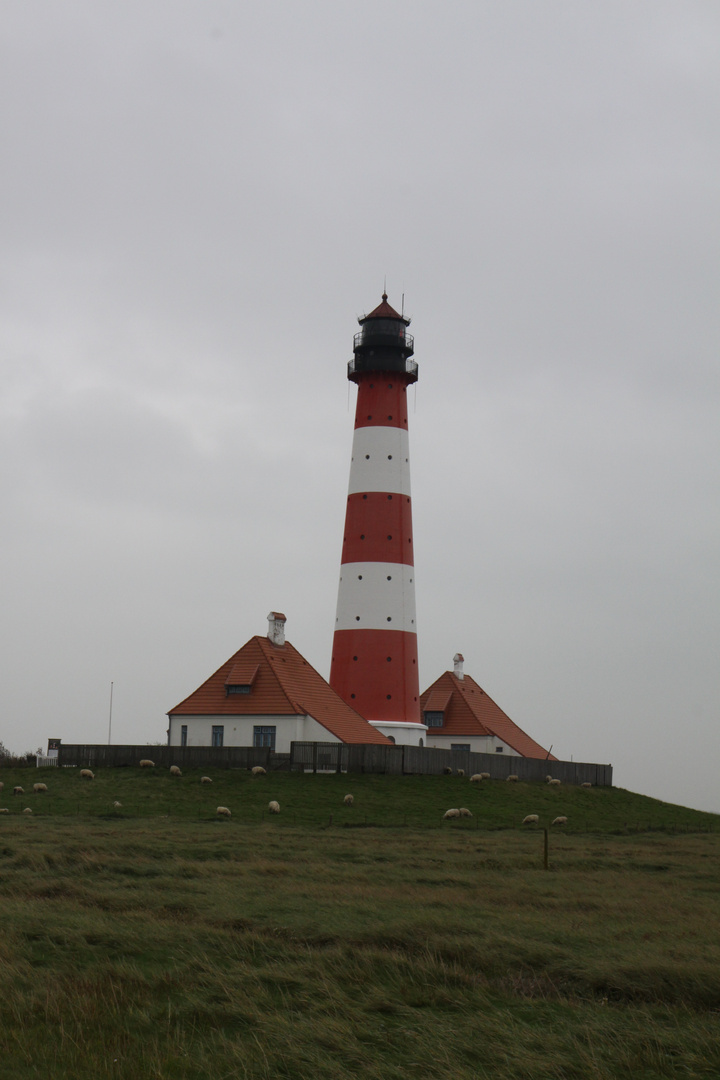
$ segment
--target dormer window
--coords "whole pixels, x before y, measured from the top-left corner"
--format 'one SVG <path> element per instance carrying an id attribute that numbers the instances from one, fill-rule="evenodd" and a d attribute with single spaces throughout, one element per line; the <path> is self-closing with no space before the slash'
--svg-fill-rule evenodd
<path id="1" fill-rule="evenodd" d="M 241 694 L 250 694 L 259 666 L 256 662 L 246 661 L 238 661 L 232 667 L 229 672 L 225 681 L 226 696 Z"/>
<path id="2" fill-rule="evenodd" d="M 442 727 L 444 722 L 444 715 L 442 711 L 424 711 L 424 722 L 427 727 Z"/>
<path id="3" fill-rule="evenodd" d="M 251 691 L 251 684 L 228 684 L 226 687 L 226 691 L 227 695 L 234 694 L 249 694 Z"/>

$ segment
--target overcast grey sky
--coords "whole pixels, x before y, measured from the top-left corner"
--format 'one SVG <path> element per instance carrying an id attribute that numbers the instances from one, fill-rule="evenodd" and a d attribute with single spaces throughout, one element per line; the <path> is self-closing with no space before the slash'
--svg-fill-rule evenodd
<path id="1" fill-rule="evenodd" d="M 0 740 L 18 752 L 57 736 L 67 741 L 106 741 L 110 684 L 114 680 L 113 742 L 164 741 L 167 712 L 254 634 L 266 632 L 269 609 L 286 612 L 288 638 L 325 677 L 329 670 L 354 410 L 345 375 L 358 315 L 378 304 L 385 277 L 391 302 L 412 314 L 420 374 L 410 418 L 421 687 L 429 685 L 462 651 L 467 672 L 531 735 L 561 757 L 613 763 L 618 786 L 720 812 L 718 693 L 718 308 L 720 5 L 688 0 L 402 2 L 167 0 L 4 0 L 0 36 L 2 134 L 0 284 L 3 599 Z"/>

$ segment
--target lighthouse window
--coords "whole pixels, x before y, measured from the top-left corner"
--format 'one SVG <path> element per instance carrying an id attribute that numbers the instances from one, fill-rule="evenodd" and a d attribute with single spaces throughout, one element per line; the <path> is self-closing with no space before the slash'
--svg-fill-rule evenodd
<path id="1" fill-rule="evenodd" d="M 358 580 L 362 580 L 363 579 L 363 575 L 358 575 Z"/>
<path id="2" fill-rule="evenodd" d="M 388 540 L 392 540 L 392 535 L 390 534 L 388 534 L 387 538 Z"/>
<path id="3" fill-rule="evenodd" d="M 392 415 L 388 415 L 388 420 L 392 420 L 393 419 Z"/>
<path id="4" fill-rule="evenodd" d="M 370 455 L 368 454 L 365 455 L 366 460 L 368 460 L 370 457 Z"/>
<path id="5" fill-rule="evenodd" d="M 388 494 L 387 498 L 388 500 L 392 500 L 393 497 L 392 494 Z"/>
<path id="6" fill-rule="evenodd" d="M 385 696 L 387 700 L 391 700 L 392 695 L 389 694 Z"/>
<path id="7" fill-rule="evenodd" d="M 388 575 L 387 578 L 388 581 L 392 580 L 392 579 L 391 575 Z"/>
<path id="8" fill-rule="evenodd" d="M 391 617 L 387 617 L 387 621 L 389 622 L 393 620 L 392 619 Z"/>
<path id="9" fill-rule="evenodd" d="M 363 499 L 366 500 L 367 500 L 368 497 L 367 494 L 363 494 Z"/>
<path id="10" fill-rule="evenodd" d="M 388 460 L 392 460 L 392 455 L 388 455 Z"/>
<path id="11" fill-rule="evenodd" d="M 353 656 L 353 661 L 357 661 L 358 659 L 358 657 L 357 656 Z"/>
<path id="12" fill-rule="evenodd" d="M 356 616 L 356 621 L 360 621 L 360 616 Z"/>
<path id="13" fill-rule="evenodd" d="M 387 662 L 391 662 L 392 659 L 389 655 L 386 659 Z"/>
<path id="14" fill-rule="evenodd" d="M 443 726 L 443 711 L 424 711 L 424 723 L 429 727 L 439 727 Z"/>

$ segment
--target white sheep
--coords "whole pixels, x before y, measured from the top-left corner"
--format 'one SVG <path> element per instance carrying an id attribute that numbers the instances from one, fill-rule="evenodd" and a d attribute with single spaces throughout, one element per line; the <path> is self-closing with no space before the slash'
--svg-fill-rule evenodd
<path id="1" fill-rule="evenodd" d="M 209 783 L 213 783 L 212 778 L 211 778 L 207 776 L 203 776 L 200 780 L 201 784 Z"/>
<path id="2" fill-rule="evenodd" d="M 94 776 L 93 772 L 89 769 L 82 769 L 79 774 L 80 778 L 85 779 L 94 780 Z"/>
<path id="3" fill-rule="evenodd" d="M 141 759 L 139 763 L 139 767 L 143 768 L 150 767 L 154 768 L 155 766 L 153 761 L 149 759 Z"/>
<path id="4" fill-rule="evenodd" d="M 32 809 L 28 807 L 26 807 L 25 809 L 24 807 L 23 813 L 28 814 L 32 814 Z"/>
<path id="5" fill-rule="evenodd" d="M 179 777 L 183 775 L 179 767 L 173 764 L 170 768 L 170 775 Z"/>
<path id="6" fill-rule="evenodd" d="M 522 823 L 523 825 L 528 824 L 539 824 L 539 814 L 529 814 L 524 818 Z"/>
<path id="7" fill-rule="evenodd" d="M 471 817 L 473 816 L 469 809 L 465 808 L 460 808 L 459 811 L 459 815 L 462 817 Z"/>
<path id="8" fill-rule="evenodd" d="M 447 810 L 443 816 L 443 819 L 452 819 L 460 817 L 460 810 L 457 808 L 453 808 Z"/>
<path id="9" fill-rule="evenodd" d="M 492 777 L 491 776 L 489 772 L 483 772 L 479 774 L 482 781 L 483 780 L 488 780 Z"/>
<path id="10" fill-rule="evenodd" d="M 122 804 L 118 801 L 117 800 L 113 802 L 113 807 L 116 809 L 121 808 Z"/>
<path id="11" fill-rule="evenodd" d="M 35 783 L 33 786 L 33 793 L 43 793 L 48 791 L 47 785 L 44 783 Z"/>
<path id="12" fill-rule="evenodd" d="M 593 786 L 591 782 L 583 782 L 581 785 L 582 788 L 590 788 Z"/>
<path id="13" fill-rule="evenodd" d="M 216 812 L 217 815 L 230 818 L 232 812 L 226 807 L 218 806 Z"/>
<path id="14" fill-rule="evenodd" d="M 20 786 L 15 786 L 13 792 L 13 796 L 18 796 L 24 794 L 24 789 Z"/>
<path id="15" fill-rule="evenodd" d="M 549 781 L 549 785 L 552 786 L 560 786 L 561 784 L 561 780 L 557 778 L 551 778 Z"/>
<path id="16" fill-rule="evenodd" d="M 451 775 L 452 773 L 452 768 L 449 766 L 445 766 L 442 772 L 446 775 Z"/>
<path id="17" fill-rule="evenodd" d="M 482 774 L 473 774 L 470 778 L 470 782 L 473 783 L 479 783 L 483 780 Z"/>
<path id="18" fill-rule="evenodd" d="M 550 783 L 552 780 L 552 776 L 547 774 L 545 779 L 547 783 Z"/>
<path id="19" fill-rule="evenodd" d="M 518 775 L 514 774 L 511 774 L 506 777 L 506 781 L 509 782 L 518 782 Z"/>
<path id="20" fill-rule="evenodd" d="M 257 765 L 252 768 L 251 772 L 254 777 L 265 775 L 266 771 L 264 767 Z"/>
<path id="21" fill-rule="evenodd" d="M 7 814 L 10 812 L 8 808 L 0 808 L 0 814 Z"/>
<path id="22" fill-rule="evenodd" d="M 461 768 L 457 770 L 457 774 L 460 778 L 465 776 L 465 770 Z"/>
<path id="23" fill-rule="evenodd" d="M 554 827 L 555 825 L 562 826 L 567 824 L 567 816 L 558 816 L 551 823 Z"/>
<path id="24" fill-rule="evenodd" d="M 274 800 L 269 803 L 268 808 L 269 812 L 273 814 L 280 814 L 280 804 Z"/>
<path id="25" fill-rule="evenodd" d="M 354 802 L 354 798 L 352 794 L 348 794 L 344 796 L 343 802 L 347 806 L 352 806 Z"/>

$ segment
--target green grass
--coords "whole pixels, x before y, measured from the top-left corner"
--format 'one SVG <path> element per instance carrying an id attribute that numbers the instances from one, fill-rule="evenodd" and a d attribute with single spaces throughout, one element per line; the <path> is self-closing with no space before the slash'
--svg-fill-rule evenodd
<path id="1" fill-rule="evenodd" d="M 587 1080 L 716 1077 L 720 1076 L 720 838 L 717 818 L 614 790 L 550 790 L 543 786 L 496 783 L 478 791 L 461 779 L 275 775 L 253 780 L 245 773 L 213 773 L 214 785 L 122 768 L 83 785 L 75 770 L 47 770 L 42 775 L 49 794 L 18 799 L 8 794 L 9 769 L 0 803 L 14 812 L 0 817 L 0 1075 L 57 1080 L 244 1078 L 318 1080 Z M 518 815 L 568 813 L 573 828 L 550 836 L 550 873 L 542 869 L 542 832 L 517 827 Z M 440 814 L 452 804 L 473 807 L 473 819 L 442 823 Z M 11 779 L 29 789 L 41 770 L 26 770 Z M 279 818 L 263 814 L 272 797 L 282 804 Z M 232 807 L 229 822 L 214 818 L 218 803 Z M 653 831 L 623 835 L 627 822 Z M 352 810 L 341 806 L 346 790 L 356 795 Z"/>

